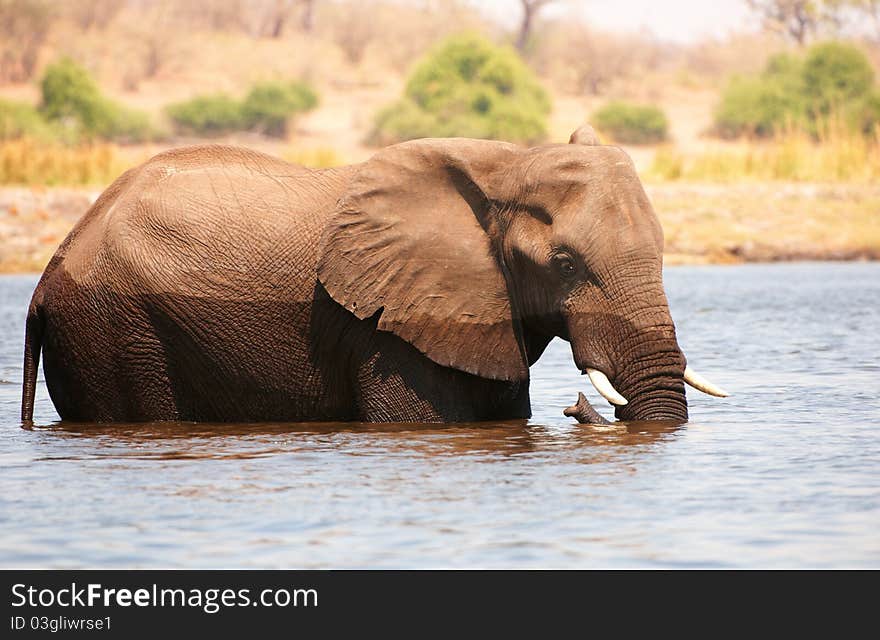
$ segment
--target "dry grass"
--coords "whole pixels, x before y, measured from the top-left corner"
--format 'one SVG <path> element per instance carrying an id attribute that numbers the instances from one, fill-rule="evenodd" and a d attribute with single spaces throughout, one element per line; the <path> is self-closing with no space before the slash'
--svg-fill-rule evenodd
<path id="1" fill-rule="evenodd" d="M 840 125 L 832 124 L 824 127 L 818 141 L 802 131 L 791 129 L 781 134 L 771 141 L 748 141 L 713 149 L 709 146 L 702 150 L 686 153 L 669 146 L 659 148 L 645 176 L 649 180 L 662 181 L 734 182 L 744 180 L 771 181 L 869 183 L 880 180 L 880 129 L 867 138 Z"/>
<path id="2" fill-rule="evenodd" d="M 116 146 L 108 144 L 96 144 L 74 147 L 52 144 L 25 139 L 0 142 L 0 184 L 33 185 L 53 186 L 58 185 L 95 185 L 99 186 L 108 184 L 129 166 L 127 159 L 121 157 Z"/>
<path id="3" fill-rule="evenodd" d="M 27 139 L 0 142 L 0 185 L 10 185 L 44 187 L 104 187 L 126 170 L 144 161 L 167 147 L 154 145 L 122 147 L 111 144 L 92 144 L 72 147 Z M 272 141 L 267 142 L 233 139 L 197 141 L 195 143 L 221 142 L 251 146 L 273 155 L 279 155 L 289 161 L 312 168 L 325 168 L 339 166 L 348 162 L 347 158 L 334 148 L 327 146 L 297 146 L 291 147 Z"/>
<path id="4" fill-rule="evenodd" d="M 294 148 L 282 154 L 283 159 L 293 163 L 299 164 L 312 169 L 321 169 L 335 167 L 346 164 L 345 160 L 335 149 L 328 147 L 315 147 L 313 148 Z"/>

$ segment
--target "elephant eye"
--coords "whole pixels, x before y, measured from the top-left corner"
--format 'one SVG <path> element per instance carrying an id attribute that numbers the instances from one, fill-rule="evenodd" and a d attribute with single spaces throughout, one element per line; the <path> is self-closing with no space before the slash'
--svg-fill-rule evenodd
<path id="1" fill-rule="evenodd" d="M 552 259 L 556 269 L 564 277 L 570 277 L 576 272 L 576 266 L 574 260 L 569 254 L 560 252 L 554 255 Z"/>

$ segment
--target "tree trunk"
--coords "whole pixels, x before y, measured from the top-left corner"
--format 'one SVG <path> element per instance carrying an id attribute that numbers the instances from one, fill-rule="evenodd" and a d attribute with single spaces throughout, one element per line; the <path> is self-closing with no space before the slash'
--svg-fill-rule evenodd
<path id="1" fill-rule="evenodd" d="M 310 33 L 314 27 L 314 0 L 303 0 L 303 11 L 301 17 L 301 29 L 305 32 Z"/>
<path id="2" fill-rule="evenodd" d="M 534 16 L 537 6 L 528 0 L 522 0 L 523 14 L 518 37 L 517 36 L 516 47 L 520 52 L 524 51 L 530 35 Z"/>

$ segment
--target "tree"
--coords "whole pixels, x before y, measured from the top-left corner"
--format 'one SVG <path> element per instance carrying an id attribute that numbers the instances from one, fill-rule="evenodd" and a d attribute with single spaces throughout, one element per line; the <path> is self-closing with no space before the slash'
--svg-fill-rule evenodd
<path id="1" fill-rule="evenodd" d="M 855 0 L 855 6 L 870 17 L 872 23 L 875 41 L 880 42 L 880 0 Z"/>
<path id="2" fill-rule="evenodd" d="M 303 6 L 300 21 L 301 30 L 307 33 L 311 32 L 314 27 L 314 10 L 315 0 L 302 0 L 302 4 Z"/>
<path id="3" fill-rule="evenodd" d="M 523 12 L 518 36 L 516 42 L 516 48 L 521 52 L 523 52 L 529 40 L 536 16 L 543 7 L 551 3 L 554 0 L 521 0 Z"/>
<path id="4" fill-rule="evenodd" d="M 811 0 L 746 0 L 749 7 L 761 17 L 763 26 L 767 30 L 779 33 L 794 40 L 798 46 L 804 46 L 808 38 L 816 32 L 820 20 L 819 1 Z"/>
<path id="5" fill-rule="evenodd" d="M 876 42 L 880 43 L 880 0 L 826 0 L 826 4 L 830 4 L 836 15 L 846 13 L 852 18 L 858 19 L 863 18 L 867 18 L 871 25 L 869 26 L 863 22 L 859 22 L 863 28 L 867 28 L 872 31 L 872 39 Z"/>
<path id="6" fill-rule="evenodd" d="M 671 55 L 669 46 L 661 46 L 646 34 L 604 32 L 590 27 L 582 20 L 572 15 L 548 21 L 543 25 L 530 46 L 530 61 L 541 76 L 551 78 L 558 88 L 575 95 L 601 95 L 617 80 L 631 78 L 637 73 L 656 68 L 662 61 L 664 55 Z"/>
<path id="7" fill-rule="evenodd" d="M 364 56 L 368 47 L 376 38 L 379 34 L 378 26 L 375 22 L 375 6 L 364 2 L 354 2 L 343 10 L 334 20 L 333 37 L 335 42 L 342 50 L 348 62 L 355 64 L 360 63 Z"/>
<path id="8" fill-rule="evenodd" d="M 263 32 L 271 38 L 276 39 L 282 36 L 290 16 L 294 4 L 294 0 L 274 0 L 274 2 L 269 10 L 265 25 Z"/>
<path id="9" fill-rule="evenodd" d="M 102 29 L 110 23 L 123 7 L 123 3 L 116 0 L 80 0 L 67 4 L 67 9 L 76 25 L 85 32 L 93 28 Z"/>
<path id="10" fill-rule="evenodd" d="M 53 11 L 46 0 L 0 0 L 0 84 L 7 82 L 22 82 L 31 79 L 35 71 L 39 53 L 47 38 L 53 19 Z"/>

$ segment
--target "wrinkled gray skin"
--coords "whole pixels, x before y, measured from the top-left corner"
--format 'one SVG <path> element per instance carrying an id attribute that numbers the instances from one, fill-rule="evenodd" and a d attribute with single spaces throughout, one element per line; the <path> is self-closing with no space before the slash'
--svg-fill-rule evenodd
<path id="1" fill-rule="evenodd" d="M 663 234 L 628 156 L 618 148 L 598 145 L 590 131 L 580 130 L 568 144 L 527 149 L 504 143 L 464 139 L 427 139 L 388 147 L 364 164 L 315 172 L 244 149 L 207 145 L 165 152 L 120 177 L 84 216 L 58 250 L 35 291 L 28 314 L 22 418 L 30 421 L 41 348 L 48 391 L 62 419 L 91 421 L 174 420 L 249 421 L 274 420 L 459 421 L 529 417 L 528 370 L 555 335 L 570 342 L 576 367 L 602 370 L 629 403 L 614 410 L 621 420 L 687 420 L 682 357 L 661 281 Z M 598 421 L 585 399 L 570 414 L 582 421 Z"/>
<path id="2" fill-rule="evenodd" d="M 609 424 L 609 421 L 606 419 L 593 408 L 582 392 L 579 392 L 577 400 L 575 404 L 563 410 L 563 414 L 568 417 L 574 417 L 579 423 L 586 424 L 597 424 L 602 425 Z"/>

